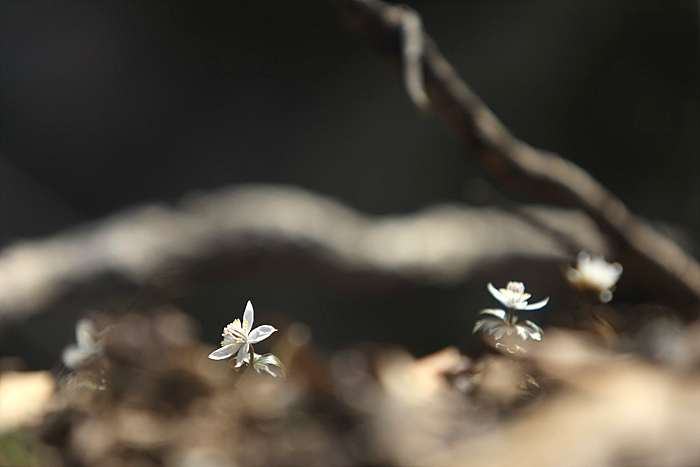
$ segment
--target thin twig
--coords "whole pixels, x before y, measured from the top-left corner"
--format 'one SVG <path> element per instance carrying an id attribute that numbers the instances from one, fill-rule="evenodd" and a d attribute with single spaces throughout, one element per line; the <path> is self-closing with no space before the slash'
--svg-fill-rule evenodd
<path id="1" fill-rule="evenodd" d="M 418 13 L 413 10 L 407 8 L 397 7 L 401 12 L 399 18 L 400 30 L 402 42 L 402 56 L 404 83 L 408 94 L 416 107 L 420 110 L 424 112 L 428 111 L 430 107 L 430 100 L 425 89 L 423 70 L 424 37 L 423 33 L 422 22 Z"/>

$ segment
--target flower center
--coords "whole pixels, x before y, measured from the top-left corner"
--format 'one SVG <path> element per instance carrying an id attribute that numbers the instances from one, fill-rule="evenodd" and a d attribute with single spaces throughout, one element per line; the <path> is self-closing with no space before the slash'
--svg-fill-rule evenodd
<path id="1" fill-rule="evenodd" d="M 524 284 L 521 282 L 508 282 L 506 289 L 509 292 L 515 296 L 519 297 L 523 295 L 525 288 L 524 289 Z"/>
<path id="2" fill-rule="evenodd" d="M 234 322 L 228 325 L 224 328 L 222 336 L 226 337 L 227 336 L 234 340 L 234 342 L 238 343 L 246 340 L 247 336 L 247 330 L 248 324 L 246 320 L 243 321 L 243 325 L 242 327 L 239 320 L 237 318 Z"/>

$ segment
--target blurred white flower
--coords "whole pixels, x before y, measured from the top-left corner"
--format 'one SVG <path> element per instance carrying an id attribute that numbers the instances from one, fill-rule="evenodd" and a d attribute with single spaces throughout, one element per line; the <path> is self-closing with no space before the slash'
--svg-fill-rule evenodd
<path id="1" fill-rule="evenodd" d="M 529 310 L 536 310 L 542 308 L 548 303 L 549 297 L 548 297 L 541 301 L 533 304 L 528 304 L 527 301 L 532 295 L 525 293 L 525 288 L 523 282 L 508 282 L 506 288 L 497 289 L 489 282 L 487 286 L 490 293 L 508 309 L 528 311 Z"/>
<path id="2" fill-rule="evenodd" d="M 254 315 L 253 307 L 251 301 L 248 301 L 243 317 L 243 324 L 238 318 L 233 322 L 224 328 L 222 335 L 224 338 L 221 343 L 222 347 L 216 350 L 209 355 L 209 359 L 220 360 L 230 358 L 237 354 L 236 360 L 237 360 L 236 368 L 242 366 L 248 353 L 250 352 L 251 345 L 259 342 L 270 336 L 277 329 L 269 325 L 263 325 L 250 331 L 253 325 Z"/>
<path id="3" fill-rule="evenodd" d="M 499 340 L 505 336 L 517 335 L 524 340 L 530 338 L 541 341 L 543 333 L 542 329 L 533 322 L 525 319 L 524 324 L 518 324 L 518 316 L 513 316 L 510 323 L 506 318 L 506 311 L 499 309 L 486 309 L 479 312 L 482 315 L 491 315 L 484 317 L 475 323 L 474 333 L 482 329 L 494 337 L 495 340 Z"/>
<path id="4" fill-rule="evenodd" d="M 286 375 L 286 369 L 278 357 L 272 354 L 258 355 L 260 354 L 254 354 L 254 362 L 253 367 L 260 375 L 264 372 L 269 374 L 274 377 L 280 377 L 284 378 Z M 249 364 L 249 354 L 244 358 L 243 362 Z"/>
<path id="5" fill-rule="evenodd" d="M 615 285 L 623 271 L 623 266 L 619 263 L 607 263 L 601 253 L 590 255 L 583 251 L 578 254 L 576 268 L 569 267 L 566 273 L 566 277 L 570 284 L 580 289 L 596 291 L 599 295 L 599 299 L 604 303 L 609 302 L 612 298 Z"/>
<path id="6" fill-rule="evenodd" d="M 97 331 L 94 323 L 89 319 L 81 319 L 76 322 L 76 344 L 71 344 L 65 347 L 62 353 L 62 360 L 65 366 L 71 370 L 75 370 L 86 367 L 96 360 L 103 353 L 103 338 L 111 328 L 110 326 L 101 332 Z"/>

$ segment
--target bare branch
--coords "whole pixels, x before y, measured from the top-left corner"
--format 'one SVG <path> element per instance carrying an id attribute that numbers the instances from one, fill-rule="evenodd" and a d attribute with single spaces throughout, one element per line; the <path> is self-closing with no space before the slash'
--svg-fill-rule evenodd
<path id="1" fill-rule="evenodd" d="M 504 186 L 521 189 L 539 196 L 551 203 L 582 208 L 590 215 L 606 234 L 610 235 L 617 245 L 618 259 L 624 263 L 627 271 L 647 279 L 649 287 L 664 288 L 677 297 L 677 303 L 684 305 L 689 316 L 697 315 L 700 298 L 700 264 L 675 243 L 649 226 L 646 222 L 629 211 L 621 201 L 582 168 L 556 154 L 534 148 L 513 136 L 508 130 L 458 75 L 428 35 L 418 28 L 413 28 L 411 34 L 422 34 L 422 39 L 412 38 L 406 41 L 406 23 L 417 14 L 404 6 L 394 6 L 380 0 L 327 0 L 339 11 L 350 26 L 369 39 L 379 52 L 387 56 L 394 67 L 405 74 L 409 73 L 414 64 L 402 63 L 406 56 L 416 57 L 404 49 L 418 43 L 424 43 L 422 55 L 425 87 L 434 107 L 470 151 L 492 176 Z M 413 81 L 413 77 L 405 76 L 405 82 Z M 416 98 L 409 92 L 414 103 Z"/>
<path id="2" fill-rule="evenodd" d="M 579 249 L 606 250 L 605 242 L 593 223 L 581 212 L 560 209 L 526 208 L 525 215 L 485 208 L 469 208 L 450 205 L 437 206 L 413 215 L 370 218 L 334 201 L 297 188 L 264 185 L 238 187 L 187 199 L 176 208 L 159 205 L 149 205 L 113 216 L 101 222 L 40 241 L 24 242 L 5 248 L 0 254 L 0 317 L 17 319 L 48 307 L 64 294 L 87 284 L 103 275 L 116 275 L 137 286 L 147 283 L 154 275 L 177 267 L 176 278 L 191 278 L 198 273 L 249 277 L 256 273 L 315 278 L 320 275 L 331 284 L 346 283 L 361 276 L 370 280 L 359 281 L 358 288 L 378 287 L 390 280 L 416 284 L 453 284 L 464 280 L 475 270 L 506 258 L 517 257 L 543 261 L 563 260 Z M 562 243 L 561 238 L 570 239 L 571 244 Z"/>
<path id="3" fill-rule="evenodd" d="M 404 65 L 403 73 L 405 85 L 408 95 L 419 110 L 426 111 L 430 108 L 430 100 L 426 92 L 424 83 L 423 68 L 424 39 L 421 19 L 417 12 L 408 8 L 404 8 L 402 13 L 398 19 L 400 26 L 401 37 L 403 45 L 402 49 L 403 67 Z"/>

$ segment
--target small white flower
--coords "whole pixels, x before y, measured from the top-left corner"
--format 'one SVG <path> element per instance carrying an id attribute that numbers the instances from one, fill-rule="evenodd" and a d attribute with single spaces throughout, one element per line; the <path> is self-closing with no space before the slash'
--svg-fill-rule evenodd
<path id="1" fill-rule="evenodd" d="M 272 354 L 258 355 L 260 354 L 254 354 L 254 361 L 253 368 L 260 374 L 264 372 L 269 374 L 274 377 L 280 377 L 284 378 L 286 375 L 286 369 L 278 357 Z M 244 362 L 249 364 L 249 355 L 245 355 Z"/>
<path id="2" fill-rule="evenodd" d="M 72 371 L 87 366 L 100 356 L 103 351 L 103 338 L 107 332 L 111 329 L 111 326 L 100 332 L 97 331 L 93 322 L 89 319 L 81 319 L 76 322 L 76 344 L 71 344 L 65 347 L 62 353 L 62 359 L 65 366 Z"/>
<path id="3" fill-rule="evenodd" d="M 578 288 L 598 292 L 601 302 L 606 303 L 612 299 L 612 293 L 619 278 L 623 271 L 623 266 L 619 263 L 608 263 L 601 254 L 595 254 L 592 256 L 582 250 L 577 257 L 577 267 L 568 269 L 566 273 L 566 277 L 570 284 Z"/>
<path id="4" fill-rule="evenodd" d="M 506 311 L 499 309 L 485 309 L 479 313 L 491 316 L 486 316 L 475 323 L 474 333 L 482 329 L 494 337 L 495 340 L 499 340 L 505 336 L 517 335 L 523 340 L 530 338 L 538 341 L 542 340 L 543 330 L 533 322 L 525 319 L 524 324 L 518 324 L 518 317 L 514 315 L 510 324 L 506 319 Z"/>
<path id="5" fill-rule="evenodd" d="M 508 282 L 506 288 L 497 289 L 489 282 L 487 286 L 490 293 L 508 309 L 529 311 L 527 310 L 536 310 L 542 308 L 548 303 L 549 297 L 548 297 L 541 301 L 533 304 L 528 304 L 527 301 L 532 295 L 525 293 L 525 288 L 523 282 Z"/>
<path id="6" fill-rule="evenodd" d="M 250 331 L 253 325 L 254 313 L 251 301 L 248 301 L 243 317 L 243 324 L 238 318 L 233 322 L 224 328 L 222 335 L 224 338 L 221 343 L 222 347 L 209 354 L 209 358 L 215 360 L 220 360 L 232 357 L 237 353 L 237 361 L 236 368 L 242 366 L 248 353 L 249 353 L 251 344 L 255 344 L 270 336 L 277 329 L 269 325 L 262 325 Z"/>
<path id="7" fill-rule="evenodd" d="M 548 303 L 549 297 L 539 302 L 529 305 L 527 301 L 532 295 L 525 293 L 525 288 L 522 282 L 508 282 L 506 288 L 496 289 L 490 282 L 487 286 L 490 293 L 507 308 L 507 311 L 502 309 L 483 309 L 479 315 L 486 315 L 475 323 L 473 333 L 483 330 L 493 337 L 494 341 L 502 341 L 495 344 L 496 348 L 512 353 L 524 353 L 525 349 L 518 344 L 518 338 L 524 342 L 529 338 L 539 341 L 542 339 L 543 332 L 541 328 L 529 319 L 518 324 L 518 317 L 514 315 L 516 310 L 526 311 L 540 309 Z"/>

